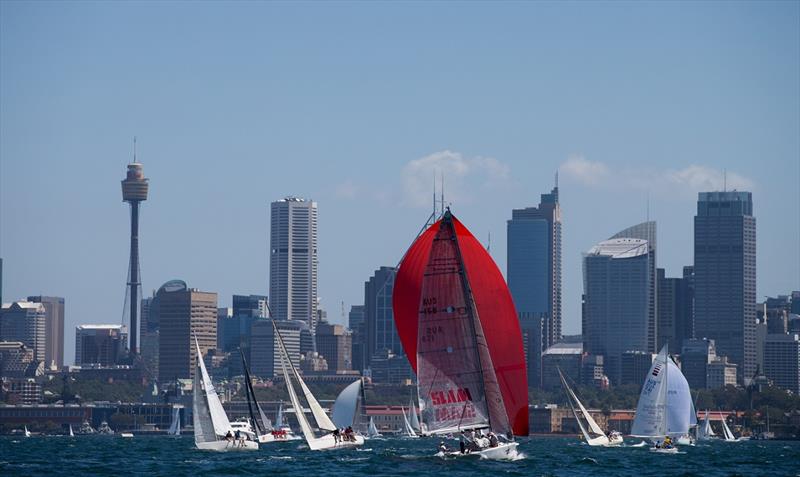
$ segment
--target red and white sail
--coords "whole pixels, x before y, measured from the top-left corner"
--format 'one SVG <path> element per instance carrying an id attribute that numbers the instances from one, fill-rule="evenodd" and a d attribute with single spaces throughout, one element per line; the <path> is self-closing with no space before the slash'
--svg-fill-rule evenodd
<path id="1" fill-rule="evenodd" d="M 443 217 L 420 236 L 408 251 L 399 268 L 393 293 L 394 318 L 401 339 L 412 366 L 416 370 L 424 423 L 429 433 L 444 433 L 467 428 L 490 427 L 496 432 L 528 435 L 527 386 L 521 335 L 513 303 L 504 280 L 492 259 L 482 246 L 448 210 Z"/>

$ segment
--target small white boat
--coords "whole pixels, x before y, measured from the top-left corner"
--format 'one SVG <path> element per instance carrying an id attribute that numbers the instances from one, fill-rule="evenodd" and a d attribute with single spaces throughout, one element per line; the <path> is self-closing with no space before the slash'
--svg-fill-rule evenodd
<path id="1" fill-rule="evenodd" d="M 70 423 L 69 428 L 69 437 L 74 437 L 75 435 L 73 431 L 72 425 Z"/>
<path id="2" fill-rule="evenodd" d="M 702 424 L 697 428 L 697 440 L 706 440 L 711 439 L 717 437 L 713 430 L 710 424 L 709 412 L 706 410 Z"/>
<path id="3" fill-rule="evenodd" d="M 587 444 L 590 446 L 601 446 L 606 447 L 623 445 L 624 440 L 622 434 L 618 432 L 614 432 L 606 433 L 597 423 L 578 398 L 574 391 L 569 387 L 563 374 L 559 368 L 558 370 L 561 380 L 567 394 L 569 405 Z M 581 419 L 581 415 L 587 421 L 589 429 L 585 427 Z M 579 407 L 580 415 L 576 409 L 574 403 Z"/>
<path id="4" fill-rule="evenodd" d="M 134 436 L 134 434 L 129 432 L 122 432 L 118 435 L 123 438 L 133 438 Z"/>
<path id="5" fill-rule="evenodd" d="M 27 426 L 24 426 L 24 436 L 27 437 L 31 437 L 31 433 L 30 432 L 27 428 Z"/>
<path id="6" fill-rule="evenodd" d="M 258 450 L 258 442 L 246 439 L 237 441 L 232 438 L 233 433 L 231 424 L 217 394 L 203 362 L 203 356 L 195 337 L 196 353 L 196 366 L 193 385 L 193 419 L 195 444 L 198 449 L 220 451 L 247 450 Z"/>
<path id="7" fill-rule="evenodd" d="M 88 421 L 84 421 L 79 429 L 79 434 L 84 435 L 94 434 L 96 432 L 92 427 Z"/>
<path id="8" fill-rule="evenodd" d="M 651 447 L 649 451 L 664 454 L 678 454 L 679 452 L 678 448 L 674 446 L 667 448 Z"/>
<path id="9" fill-rule="evenodd" d="M 519 455 L 517 451 L 519 443 L 514 441 L 510 442 L 503 442 L 494 447 L 487 447 L 480 450 L 476 450 L 463 453 L 456 451 L 438 454 L 439 456 L 456 457 L 476 457 L 494 460 L 505 460 L 514 459 Z"/>
<path id="10" fill-rule="evenodd" d="M 106 421 L 102 421 L 100 425 L 97 430 L 97 433 L 103 435 L 113 435 L 114 431 L 110 427 Z"/>
<path id="11" fill-rule="evenodd" d="M 372 417 L 370 417 L 369 420 L 368 428 L 367 437 L 371 439 L 377 438 L 382 436 L 375 425 Z"/>
<path id="12" fill-rule="evenodd" d="M 407 438 L 415 438 L 420 437 L 413 428 L 410 422 L 406 413 L 405 408 L 400 407 L 403 415 L 403 436 Z"/>
<path id="13" fill-rule="evenodd" d="M 279 330 L 273 321 L 273 327 L 279 346 L 279 352 L 283 373 L 287 388 L 296 417 L 299 423 L 306 441 L 311 450 L 330 450 L 356 447 L 364 444 L 364 437 L 354 433 L 349 436 L 340 435 L 338 428 L 330 419 L 305 383 L 300 375 L 290 360 Z M 298 396 L 294 388 L 293 379 L 298 382 L 302 392 L 307 401 L 317 428 L 328 433 L 318 437 L 316 436 L 304 412 Z"/>

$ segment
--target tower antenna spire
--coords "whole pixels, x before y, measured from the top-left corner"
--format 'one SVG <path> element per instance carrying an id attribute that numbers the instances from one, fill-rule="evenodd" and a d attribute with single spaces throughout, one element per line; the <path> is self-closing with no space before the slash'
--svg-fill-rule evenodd
<path id="1" fill-rule="evenodd" d="M 133 138 L 133 163 L 135 163 L 137 162 L 136 155 L 136 146 L 137 138 L 135 135 Z"/>
<path id="2" fill-rule="evenodd" d="M 727 190 L 727 172 L 726 168 L 724 169 L 723 170 L 723 192 L 726 192 Z"/>
<path id="3" fill-rule="evenodd" d="M 434 169 L 433 180 L 433 202 L 432 200 L 433 206 L 433 220 L 435 221 L 437 216 L 436 213 L 437 209 L 436 190 L 436 181 L 435 174 L 436 176 L 436 172 Z"/>
<path id="4" fill-rule="evenodd" d="M 555 188 L 558 189 L 559 176 L 559 172 L 557 168 L 555 174 Z"/>
<path id="5" fill-rule="evenodd" d="M 444 213 L 445 206 L 444 193 L 444 173 L 442 170 L 441 181 L 441 192 L 440 190 L 441 196 L 441 211 L 443 215 Z"/>
<path id="6" fill-rule="evenodd" d="M 649 191 L 647 191 L 646 196 L 646 222 L 649 222 L 650 204 L 650 195 Z"/>

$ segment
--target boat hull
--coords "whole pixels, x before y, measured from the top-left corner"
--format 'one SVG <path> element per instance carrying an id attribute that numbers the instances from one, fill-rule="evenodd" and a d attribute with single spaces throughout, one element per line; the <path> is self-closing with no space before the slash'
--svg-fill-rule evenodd
<path id="1" fill-rule="evenodd" d="M 202 443 L 196 443 L 196 447 L 201 450 L 224 452 L 231 451 L 258 450 L 258 443 L 253 441 L 245 441 L 243 445 L 232 441 L 223 440 L 219 441 L 215 441 Z"/>
<path id="2" fill-rule="evenodd" d="M 586 441 L 589 446 L 602 447 L 611 447 L 618 446 L 622 445 L 624 441 L 621 436 L 614 436 L 610 438 L 605 436 L 600 436 Z"/>
<path id="3" fill-rule="evenodd" d="M 302 438 L 291 434 L 287 434 L 283 436 L 277 436 L 271 433 L 260 435 L 258 437 L 258 442 L 262 444 L 272 443 L 279 442 L 285 442 L 299 440 Z"/>
<path id="4" fill-rule="evenodd" d="M 446 455 L 453 457 L 468 457 L 470 456 L 493 460 L 506 460 L 513 459 L 518 456 L 517 449 L 519 444 L 516 442 L 510 442 L 506 443 L 502 443 L 495 447 L 491 447 L 478 451 L 474 451 L 466 453 L 456 452 L 451 452 Z M 440 453 L 439 455 L 444 455 Z"/>
<path id="5" fill-rule="evenodd" d="M 651 448 L 650 451 L 652 452 L 664 454 L 678 454 L 679 452 L 678 448 L 677 447 L 673 447 L 671 448 Z"/>
<path id="6" fill-rule="evenodd" d="M 327 434 L 327 435 L 309 440 L 306 442 L 311 450 L 335 450 L 359 447 L 360 446 L 364 445 L 365 441 L 364 437 L 359 435 L 355 435 L 353 440 L 339 440 L 338 443 L 332 434 Z"/>

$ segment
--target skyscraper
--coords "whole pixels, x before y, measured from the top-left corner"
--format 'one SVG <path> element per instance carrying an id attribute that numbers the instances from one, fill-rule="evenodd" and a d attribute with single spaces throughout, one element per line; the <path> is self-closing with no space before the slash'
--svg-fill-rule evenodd
<path id="1" fill-rule="evenodd" d="M 249 364 L 253 375 L 263 378 L 271 378 L 277 376 L 282 376 L 282 368 L 280 350 L 277 337 L 274 332 L 273 319 L 264 319 L 253 322 L 251 334 L 251 358 Z M 299 368 L 301 355 L 300 346 L 302 323 L 284 320 L 274 320 L 279 331 L 290 360 L 294 366 Z"/>
<path id="2" fill-rule="evenodd" d="M 0 341 L 13 341 L 22 343 L 34 351 L 34 358 L 38 361 L 44 361 L 46 354 L 46 311 L 44 305 L 27 301 L 17 301 L 0 308 Z"/>
<path id="3" fill-rule="evenodd" d="M 636 238 L 616 238 L 599 243 L 586 253 L 583 260 L 584 295 L 583 310 L 583 329 L 584 351 L 594 355 L 603 355 L 607 374 L 614 384 L 619 384 L 622 377 L 622 354 L 629 351 L 639 351 L 649 353 L 651 349 L 650 293 L 653 287 L 650 281 L 653 275 L 650 270 L 651 263 L 649 241 Z"/>
<path id="4" fill-rule="evenodd" d="M 188 287 L 186 283 L 180 280 L 174 280 L 164 284 L 157 293 L 154 304 L 157 308 L 159 323 L 159 333 L 158 378 L 162 383 L 179 378 L 188 378 L 193 377 L 196 364 L 196 350 L 194 339 L 197 338 L 202 353 L 216 347 L 217 335 L 217 294 L 212 292 L 204 292 Z M 151 314 L 155 311 L 151 308 Z"/>
<path id="5" fill-rule="evenodd" d="M 547 349 L 561 339 L 561 230 L 562 226 L 557 184 L 549 194 L 542 194 L 539 206 L 512 210 L 512 219 L 507 222 L 507 247 L 508 285 L 518 313 L 528 316 L 540 316 L 544 318 L 543 348 Z"/>
<path id="6" fill-rule="evenodd" d="M 44 358 L 45 366 L 48 367 L 54 364 L 59 368 L 63 367 L 64 341 L 64 326 L 65 300 L 61 297 L 39 296 L 31 296 L 26 299 L 30 302 L 40 303 L 44 304 L 46 317 L 45 324 L 45 354 Z"/>
<path id="7" fill-rule="evenodd" d="M 752 193 L 732 191 L 728 192 L 699 192 L 694 227 L 695 337 L 714 339 L 717 354 L 728 356 L 729 360 L 738 365 L 738 378 L 741 383 L 752 378 L 756 370 L 756 222 L 753 212 Z"/>
<path id="8" fill-rule="evenodd" d="M 270 305 L 273 317 L 278 320 L 300 320 L 313 327 L 317 313 L 317 271 L 318 267 L 317 244 L 317 202 L 294 197 L 288 197 L 271 203 L 270 262 Z"/>
<path id="9" fill-rule="evenodd" d="M 134 141 L 134 154 L 133 163 L 128 164 L 126 178 L 121 182 L 123 201 L 130 204 L 131 216 L 129 275 L 127 284 L 129 300 L 130 338 L 130 351 L 132 355 L 138 354 L 138 311 L 141 287 L 139 264 L 139 246 L 138 242 L 139 214 L 139 208 L 140 202 L 147 200 L 149 185 L 149 180 L 144 177 L 142 164 L 136 161 Z"/>
<path id="10" fill-rule="evenodd" d="M 648 244 L 649 275 L 647 279 L 649 288 L 648 299 L 648 312 L 647 316 L 648 330 L 648 349 L 640 351 L 646 351 L 650 353 L 655 353 L 659 351 L 657 348 L 658 301 L 657 259 L 656 261 L 657 249 L 657 226 L 655 221 L 647 221 L 625 229 L 614 235 L 609 239 L 630 238 L 646 240 Z"/>
<path id="11" fill-rule="evenodd" d="M 667 343 L 671 352 L 679 353 L 682 348 L 685 340 L 693 338 L 692 297 L 690 278 L 669 278 L 665 276 L 665 269 L 658 268 L 657 273 L 658 281 L 657 285 L 658 301 L 658 311 L 657 350 Z"/>
<path id="12" fill-rule="evenodd" d="M 124 325 L 85 324 L 76 327 L 75 364 L 79 366 L 95 365 L 106 366 L 112 366 L 118 364 L 123 356 L 127 342 L 127 333 Z"/>
<path id="13" fill-rule="evenodd" d="M 364 313 L 363 361 L 365 367 L 369 367 L 375 353 L 387 348 L 396 355 L 403 355 L 404 351 L 395 327 L 392 303 L 393 291 L 397 268 L 382 265 L 364 285 L 364 298 L 365 302 Z"/>

